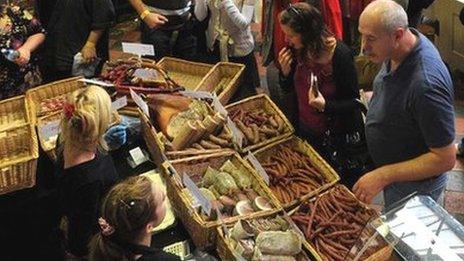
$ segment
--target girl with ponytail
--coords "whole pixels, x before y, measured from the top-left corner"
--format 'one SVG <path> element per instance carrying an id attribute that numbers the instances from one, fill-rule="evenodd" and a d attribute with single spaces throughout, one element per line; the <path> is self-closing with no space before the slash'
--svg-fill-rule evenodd
<path id="1" fill-rule="evenodd" d="M 101 216 L 98 220 L 100 227 L 100 232 L 94 236 L 89 246 L 90 250 L 89 259 L 92 261 L 109 260 L 121 260 L 125 261 L 134 260 L 181 260 L 176 256 L 162 251 L 155 248 L 151 247 L 151 231 L 162 222 L 166 214 L 165 203 L 166 196 L 164 192 L 153 185 L 149 179 L 143 176 L 130 177 L 112 188 L 102 202 L 101 211 Z"/>
<path id="2" fill-rule="evenodd" d="M 78 89 L 69 96 L 63 110 L 63 117 L 61 123 L 61 131 L 57 153 L 58 157 L 56 174 L 58 198 L 62 213 L 67 223 L 64 233 L 67 239 L 67 251 L 74 256 L 81 257 L 87 255 L 87 245 L 92 235 L 98 231 L 98 220 L 99 206 L 105 193 L 117 180 L 117 174 L 111 157 L 105 153 L 107 146 L 103 137 L 112 121 L 111 100 L 105 90 L 97 86 L 89 86 L 86 88 Z"/>

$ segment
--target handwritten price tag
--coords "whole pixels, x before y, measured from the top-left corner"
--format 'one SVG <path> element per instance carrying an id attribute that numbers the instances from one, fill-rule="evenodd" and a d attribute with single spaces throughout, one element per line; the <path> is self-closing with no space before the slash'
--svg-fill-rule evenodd
<path id="1" fill-rule="evenodd" d="M 131 53 L 140 56 L 147 55 L 154 56 L 155 54 L 153 45 L 147 44 L 132 43 L 122 42 L 122 48 L 124 53 Z"/>
<path id="2" fill-rule="evenodd" d="M 221 103 L 218 98 L 216 94 L 213 94 L 212 97 L 213 100 L 212 103 L 214 110 L 218 112 L 225 117 L 229 114 L 228 113 L 227 111 Z"/>
<path id="3" fill-rule="evenodd" d="M 130 88 L 130 93 L 132 98 L 137 105 L 142 111 L 143 113 L 149 117 L 149 111 L 147 103 L 143 101 L 143 99 L 136 93 L 131 89 Z"/>
<path id="4" fill-rule="evenodd" d="M 55 120 L 57 121 L 53 121 L 41 126 L 39 132 L 42 138 L 42 139 L 47 140 L 54 136 L 58 135 L 61 131 L 60 124 L 60 120 Z"/>
<path id="5" fill-rule="evenodd" d="M 126 106 L 127 106 L 127 96 L 122 96 L 124 97 L 119 98 L 116 100 L 112 102 L 111 107 L 113 111 L 116 111 Z"/>
<path id="6" fill-rule="evenodd" d="M 257 171 L 263 178 L 267 185 L 269 185 L 269 176 L 256 158 L 251 152 L 248 152 L 248 154 L 246 157 L 247 159 Z"/>
<path id="7" fill-rule="evenodd" d="M 203 91 L 189 91 L 185 90 L 187 91 L 180 91 L 179 93 L 184 96 L 199 99 L 213 99 L 213 95 L 209 92 Z"/>
<path id="8" fill-rule="evenodd" d="M 227 116 L 227 120 L 226 124 L 231 131 L 232 131 L 233 141 L 237 144 L 239 148 L 242 148 L 243 144 L 244 134 L 239 130 L 234 122 L 228 117 Z"/>

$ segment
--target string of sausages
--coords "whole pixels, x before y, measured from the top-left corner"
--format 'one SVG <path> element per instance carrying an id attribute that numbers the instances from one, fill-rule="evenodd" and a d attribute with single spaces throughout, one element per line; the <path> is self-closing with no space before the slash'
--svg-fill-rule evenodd
<path id="1" fill-rule="evenodd" d="M 270 188 L 281 203 L 287 204 L 319 188 L 324 184 L 328 183 L 328 180 L 315 169 L 311 162 L 309 157 L 293 149 L 287 145 L 280 145 L 275 151 L 273 155 L 261 162 L 261 164 L 270 178 Z"/>
<path id="2" fill-rule="evenodd" d="M 306 238 L 323 258 L 325 260 L 344 260 L 344 259 L 356 242 L 368 221 L 373 217 L 373 211 L 363 207 L 359 201 L 350 194 L 344 186 L 336 186 L 327 193 L 317 198 L 315 201 L 302 203 L 298 211 L 291 217 L 303 232 Z"/>

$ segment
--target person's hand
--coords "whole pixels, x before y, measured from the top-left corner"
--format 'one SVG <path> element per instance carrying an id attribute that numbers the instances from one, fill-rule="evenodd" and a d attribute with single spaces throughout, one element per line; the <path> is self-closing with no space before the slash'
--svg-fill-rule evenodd
<path id="1" fill-rule="evenodd" d="M 127 142 L 127 136 L 126 131 L 127 127 L 125 125 L 119 124 L 108 129 L 104 135 L 104 139 L 108 145 L 111 150 L 117 149 L 123 145 Z"/>
<path id="2" fill-rule="evenodd" d="M 290 49 L 286 47 L 279 52 L 279 54 L 278 61 L 280 65 L 282 73 L 284 76 L 288 76 L 289 75 L 291 70 L 291 66 L 293 61 L 292 53 Z"/>
<path id="3" fill-rule="evenodd" d="M 95 44 L 88 42 L 83 46 L 82 50 L 81 48 L 81 53 L 84 60 L 84 63 L 90 63 L 94 61 L 97 56 Z"/>
<path id="4" fill-rule="evenodd" d="M 325 110 L 326 102 L 325 98 L 323 96 L 319 91 L 318 89 L 313 89 L 317 87 L 311 85 L 308 91 L 308 104 L 319 111 L 322 112 Z"/>
<path id="5" fill-rule="evenodd" d="M 20 66 L 24 66 L 27 65 L 30 59 L 30 56 L 31 54 L 29 49 L 23 46 L 17 49 L 20 55 L 15 61 L 16 64 Z"/>
<path id="6" fill-rule="evenodd" d="M 375 196 L 383 190 L 388 184 L 385 179 L 385 173 L 381 169 L 377 169 L 367 173 L 361 177 L 353 187 L 353 192 L 358 199 L 368 204 L 370 204 Z"/>
<path id="7" fill-rule="evenodd" d="M 167 22 L 168 22 L 168 19 L 164 16 L 163 15 L 150 12 L 149 14 L 145 16 L 143 20 L 150 29 L 156 28 L 163 25 Z"/>

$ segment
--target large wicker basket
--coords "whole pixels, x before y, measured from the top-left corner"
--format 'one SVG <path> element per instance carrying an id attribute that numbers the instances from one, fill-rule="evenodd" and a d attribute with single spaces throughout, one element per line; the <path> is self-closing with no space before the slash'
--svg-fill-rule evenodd
<path id="1" fill-rule="evenodd" d="M 180 86 L 184 87 L 188 90 L 195 90 L 203 79 L 210 71 L 213 67 L 213 65 L 203 63 L 193 62 L 175 58 L 169 57 L 163 57 L 156 65 L 168 72 L 170 78 L 177 82 Z"/>
<path id="2" fill-rule="evenodd" d="M 377 217 L 378 213 L 373 209 L 370 208 L 365 204 L 356 199 L 355 195 L 347 188 L 342 185 L 336 185 L 327 190 L 315 198 L 306 200 L 313 200 L 319 197 L 329 197 L 330 193 L 335 189 L 340 188 L 346 192 L 349 197 L 355 199 L 359 202 L 361 207 L 369 212 L 373 217 Z M 368 227 L 370 226 L 366 226 L 357 240 L 357 243 L 352 247 L 351 252 L 344 258 L 347 260 L 351 260 L 350 255 L 352 255 L 352 252 L 357 252 L 352 248 L 359 246 L 363 247 L 367 240 L 374 232 L 374 231 Z M 304 245 L 313 255 L 316 260 L 320 261 L 325 260 L 317 251 L 315 246 L 307 240 L 304 243 Z M 379 253 L 388 253 L 388 249 L 389 247 L 386 242 L 382 239 L 380 239 L 381 246 L 380 246 L 370 255 L 375 256 Z M 389 256 L 386 256 L 379 260 L 388 260 Z M 363 257 L 362 261 L 363 260 L 370 257 Z M 291 211 L 293 216 L 294 211 Z"/>
<path id="3" fill-rule="evenodd" d="M 36 181 L 36 170 L 38 155 L 38 143 L 36 134 L 33 127 L 30 123 L 24 123 L 1 130 L 0 131 L 0 194 L 3 194 L 34 186 Z"/>
<path id="4" fill-rule="evenodd" d="M 242 64 L 226 62 L 218 62 L 212 69 L 205 77 L 201 82 L 196 90 L 199 91 L 205 91 L 215 93 L 217 94 L 219 99 L 222 104 L 227 104 L 230 99 L 233 95 L 239 86 L 242 75 L 246 67 Z"/>
<path id="5" fill-rule="evenodd" d="M 44 85 L 31 89 L 26 92 L 26 98 L 28 102 L 29 110 L 34 124 L 38 124 L 36 119 L 47 115 L 38 115 L 40 105 L 42 101 L 72 92 L 78 89 L 86 86 L 84 82 L 79 81 L 83 77 L 75 77 L 73 78 L 66 79 Z"/>
<path id="6" fill-rule="evenodd" d="M 245 153 L 249 151 L 253 151 L 272 143 L 285 138 L 293 134 L 294 129 L 289 121 L 282 112 L 272 100 L 265 94 L 259 94 L 233 103 L 226 106 L 226 110 L 230 112 L 232 109 L 239 108 L 243 110 L 250 111 L 255 110 L 262 109 L 266 112 L 274 114 L 281 118 L 285 125 L 284 130 L 280 135 L 274 137 L 261 142 L 244 147 L 238 151 L 241 153 Z"/>
<path id="7" fill-rule="evenodd" d="M 161 139 L 162 133 L 156 129 L 154 125 L 150 121 L 150 120 L 144 113 L 139 110 L 139 116 L 141 121 L 142 129 L 142 133 L 148 148 L 153 160 L 157 166 L 160 166 L 166 159 L 173 160 L 185 158 L 194 156 L 212 154 L 221 152 L 226 151 L 230 151 L 232 150 L 227 148 L 215 149 L 195 150 L 191 149 L 187 149 L 179 151 L 167 151 L 165 145 Z"/>
<path id="8" fill-rule="evenodd" d="M 232 246 L 229 238 L 225 236 L 224 231 L 222 227 L 217 227 L 218 234 L 217 247 L 217 251 L 221 260 L 235 260 L 239 259 Z M 282 211 L 277 211 L 263 218 L 272 218 L 278 215 L 283 217 L 287 221 L 289 225 L 291 230 L 295 231 L 296 233 L 300 235 L 302 242 L 306 242 L 305 241 L 304 237 L 301 232 L 296 226 L 294 222 Z M 305 246 L 307 249 L 308 245 L 305 245 L 301 252 L 297 257 L 297 260 L 301 261 L 308 260 L 312 260 L 305 251 Z M 236 222 L 225 225 L 230 231 Z M 311 253 L 313 253 L 314 249 L 312 249 Z M 247 217 L 246 220 L 251 218 Z M 308 246 L 313 248 L 310 245 Z"/>
<path id="9" fill-rule="evenodd" d="M 26 123 L 30 121 L 28 110 L 25 98 L 25 96 L 16 96 L 18 97 L 11 98 L 6 100 L 0 101 L 0 129 L 8 128 L 12 126 Z"/>
<path id="10" fill-rule="evenodd" d="M 193 179 L 194 175 L 199 176 L 204 174 L 208 166 L 215 168 L 219 168 L 226 160 L 230 159 L 235 166 L 246 171 L 252 180 L 253 189 L 260 195 L 268 198 L 274 207 L 274 210 L 260 211 L 248 215 L 228 217 L 222 220 L 227 224 L 236 222 L 239 218 L 250 218 L 266 216 L 273 212 L 276 209 L 281 209 L 279 205 L 260 176 L 235 152 L 223 152 L 215 154 L 199 156 L 172 161 L 173 167 L 179 175 L 186 173 Z M 201 249 L 210 249 L 216 245 L 217 227 L 221 225 L 221 221 L 207 221 L 202 218 L 190 204 L 187 196 L 178 185 L 179 176 L 174 175 L 170 175 L 170 171 L 163 166 L 163 175 L 165 175 L 167 182 L 167 192 L 168 196 L 171 201 L 174 208 L 192 238 L 195 245 Z"/>
<path id="11" fill-rule="evenodd" d="M 303 201 L 316 195 L 335 185 L 340 179 L 338 175 L 330 165 L 305 141 L 295 136 L 291 136 L 283 140 L 277 141 L 262 148 L 254 152 L 253 153 L 259 162 L 262 163 L 271 156 L 275 155 L 280 145 L 286 145 L 296 151 L 301 153 L 310 159 L 312 165 L 316 168 L 317 172 L 324 176 L 324 178 L 329 181 L 317 189 L 289 203 L 285 204 L 279 201 L 284 208 L 286 209 L 290 208 L 299 202 Z"/>

